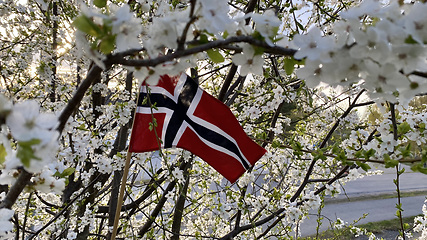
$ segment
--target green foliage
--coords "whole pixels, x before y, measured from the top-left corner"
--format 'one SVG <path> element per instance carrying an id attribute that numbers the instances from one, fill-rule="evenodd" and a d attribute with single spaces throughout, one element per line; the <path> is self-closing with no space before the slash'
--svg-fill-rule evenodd
<path id="1" fill-rule="evenodd" d="M 31 147 L 38 144 L 42 141 L 38 139 L 31 139 L 33 140 L 25 141 L 18 141 L 17 156 L 25 167 L 29 167 L 30 166 L 30 162 L 32 159 L 39 160 L 41 159 L 34 155 L 34 151 Z"/>
<path id="2" fill-rule="evenodd" d="M 116 39 L 116 35 L 112 33 L 111 20 L 104 20 L 103 25 L 99 25 L 95 23 L 92 19 L 84 15 L 80 15 L 73 21 L 73 25 L 79 30 L 94 38 L 91 44 L 93 49 L 98 49 L 104 54 L 108 54 L 112 52 L 115 48 Z"/>
<path id="3" fill-rule="evenodd" d="M 419 43 L 415 40 L 413 38 L 410 34 L 405 40 L 405 43 L 410 44 L 417 44 Z"/>
<path id="4" fill-rule="evenodd" d="M 75 171 L 75 168 L 70 167 L 65 169 L 64 170 L 61 174 L 60 172 L 56 171 L 53 176 L 55 176 L 61 178 L 65 178 L 65 184 L 68 185 L 69 181 L 68 177 L 72 175 Z"/>
<path id="5" fill-rule="evenodd" d="M 293 72 L 295 68 L 295 65 L 304 65 L 305 60 L 297 60 L 292 57 L 286 57 L 288 58 L 284 58 L 283 63 L 283 67 L 287 75 L 291 75 Z"/>
<path id="6" fill-rule="evenodd" d="M 101 41 L 99 45 L 99 48 L 102 53 L 107 54 L 111 53 L 115 48 L 116 36 L 114 35 L 106 35 Z"/>
<path id="7" fill-rule="evenodd" d="M 410 157 L 412 154 L 411 145 L 412 147 L 411 143 L 409 143 L 405 146 L 401 147 L 398 148 L 398 152 L 399 151 L 401 156 L 404 158 Z"/>
<path id="8" fill-rule="evenodd" d="M 420 133 L 423 133 L 424 132 L 426 128 L 426 124 L 423 122 L 419 123 L 418 125 Z"/>
<path id="9" fill-rule="evenodd" d="M 417 172 L 424 173 L 422 174 L 427 174 L 427 169 L 426 164 L 421 162 L 422 163 L 416 163 L 411 166 L 411 170 Z"/>
<path id="10" fill-rule="evenodd" d="M 319 150 L 311 152 L 312 157 L 313 155 L 313 160 L 319 160 L 317 159 L 326 160 L 327 158 L 328 157 L 324 156 L 324 153 L 320 148 Z"/>
<path id="11" fill-rule="evenodd" d="M 206 51 L 207 53 L 207 54 L 211 60 L 215 63 L 219 63 L 224 62 L 225 59 L 224 58 L 221 53 L 217 50 L 210 49 Z"/>
<path id="12" fill-rule="evenodd" d="M 404 122 L 400 124 L 399 124 L 397 128 L 399 136 L 400 135 L 405 134 L 411 130 L 411 128 L 409 124 L 410 123 Z"/>
<path id="13" fill-rule="evenodd" d="M 390 154 L 385 154 L 383 155 L 384 161 L 384 166 L 387 168 L 391 168 L 396 167 L 399 163 L 399 161 L 394 159 L 391 159 L 389 155 Z"/>
<path id="14" fill-rule="evenodd" d="M 355 161 L 357 162 L 355 163 L 365 171 L 367 171 L 372 168 L 369 166 L 369 164 L 359 161 Z"/>
<path id="15" fill-rule="evenodd" d="M 152 118 L 152 122 L 149 122 L 149 130 L 151 131 L 158 126 L 156 118 Z"/>
<path id="16" fill-rule="evenodd" d="M 94 0 L 93 2 L 96 7 L 101 8 L 105 7 L 107 3 L 107 0 Z"/>
<path id="17" fill-rule="evenodd" d="M 5 158 L 7 154 L 6 150 L 3 144 L 0 144 L 0 164 L 4 163 L 5 159 Z"/>
<path id="18" fill-rule="evenodd" d="M 73 22 L 73 25 L 79 30 L 91 36 L 95 37 L 99 37 L 102 35 L 102 31 L 100 27 L 96 24 L 93 21 L 93 20 L 84 15 L 80 15 L 80 16 L 76 18 Z"/>

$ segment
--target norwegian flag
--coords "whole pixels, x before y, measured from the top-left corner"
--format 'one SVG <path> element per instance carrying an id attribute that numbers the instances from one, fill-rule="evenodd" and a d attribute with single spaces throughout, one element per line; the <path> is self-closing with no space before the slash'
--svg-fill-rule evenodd
<path id="1" fill-rule="evenodd" d="M 248 137 L 228 107 L 218 100 L 201 89 L 193 79 L 184 73 L 179 76 L 171 77 L 166 75 L 162 76 L 157 86 L 141 86 L 129 149 L 130 152 L 143 152 L 159 150 L 159 143 L 161 148 L 177 147 L 188 150 L 208 163 L 228 180 L 233 183 L 260 158 L 265 154 L 266 150 L 257 144 Z M 155 107 L 151 108 L 150 103 Z M 157 126 L 153 125 L 154 120 Z"/>

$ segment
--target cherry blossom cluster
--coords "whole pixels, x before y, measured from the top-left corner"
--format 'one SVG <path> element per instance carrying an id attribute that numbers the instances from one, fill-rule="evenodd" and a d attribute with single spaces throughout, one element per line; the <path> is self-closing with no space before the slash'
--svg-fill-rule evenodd
<path id="1" fill-rule="evenodd" d="M 3 167 L 8 170 L 15 169 L 21 166 L 26 170 L 34 173 L 42 171 L 44 167 L 53 161 L 55 157 L 55 153 L 59 147 L 57 141 L 59 134 L 55 129 L 57 122 L 56 116 L 52 113 L 39 113 L 40 107 L 36 101 L 30 100 L 13 104 L 2 95 L 0 95 L 1 107 L 0 111 L 5 119 L 6 124 L 2 126 L 3 129 L 1 137 L 3 149 L 5 157 Z M 9 130 L 14 143 L 11 143 L 7 136 Z"/>
<path id="2" fill-rule="evenodd" d="M 9 239 L 13 238 L 13 233 L 11 230 L 13 229 L 13 225 L 10 221 L 11 218 L 13 217 L 14 211 L 9 209 L 3 208 L 1 209 L 0 210 L 0 239 Z"/>
<path id="3" fill-rule="evenodd" d="M 79 49 L 99 66 L 104 68 L 105 55 L 112 51 L 119 52 L 131 49 L 139 49 L 144 48 L 147 52 L 149 58 L 154 58 L 165 54 L 165 50 L 180 49 L 185 42 L 181 43 L 177 40 L 195 38 L 199 34 L 206 32 L 203 36 L 207 40 L 222 39 L 229 36 L 248 35 L 258 34 L 272 47 L 277 40 L 277 33 L 281 22 L 272 10 L 265 11 L 263 14 L 251 13 L 244 15 L 237 13 L 235 17 L 230 17 L 228 4 L 226 0 L 216 1 L 201 0 L 196 2 L 194 9 L 188 7 L 170 12 L 166 10 L 169 6 L 162 1 L 158 3 L 151 2 L 147 3 L 143 1 L 143 9 L 147 13 L 153 10 L 156 17 L 151 24 L 142 29 L 140 20 L 130 10 L 128 5 L 121 6 L 111 5 L 108 13 L 97 8 L 92 8 L 82 5 L 83 14 L 73 22 L 78 30 L 76 34 L 76 42 Z M 194 57 L 182 58 L 176 61 L 151 67 L 136 68 L 134 74 L 137 79 L 155 85 L 161 75 L 168 74 L 173 75 L 195 66 Z M 258 51 L 248 44 L 242 44 L 243 51 L 235 55 L 232 60 L 235 64 L 240 66 L 240 73 L 243 77 L 249 73 L 262 75 L 263 65 L 262 51 Z M 256 28 L 251 28 L 245 24 L 245 20 L 251 18 Z M 100 33 L 101 29 L 112 29 L 106 33 Z M 225 61 L 221 55 L 220 61 Z M 216 52 L 217 56 L 221 53 Z"/>
<path id="4" fill-rule="evenodd" d="M 220 1 L 200 0 L 194 1 L 138 0 L 128 4 L 120 0 L 64 1 L 30 0 L 26 1 L 0 0 L 0 23 L 9 30 L 2 37 L 11 42 L 1 43 L 0 82 L 8 96 L 13 96 L 19 103 L 0 101 L 0 119 L 4 119 L 0 143 L 2 173 L 0 184 L 12 184 L 21 168 L 34 172 L 29 186 L 35 193 L 22 193 L 13 207 L 14 211 L 0 209 L 0 230 L 8 231 L 12 228 L 10 218 L 15 214 L 19 220 L 26 214 L 28 227 L 47 227 L 36 236 L 41 239 L 54 238 L 81 239 L 93 234 L 105 236 L 112 231 L 106 220 L 112 218 L 107 209 L 114 200 L 112 177 L 123 167 L 128 126 L 135 103 L 138 81 L 132 81 L 133 89 L 129 90 L 127 76 L 131 71 L 136 79 L 154 85 L 162 74 L 175 74 L 193 66 L 198 71 L 200 86 L 217 97 L 232 64 L 239 66 L 225 100 L 251 137 L 268 150 L 267 154 L 235 184 L 231 184 L 210 167 L 187 152 L 175 149 L 154 153 L 133 154 L 124 203 L 138 206 L 122 213 L 120 237 L 133 238 L 144 223 L 153 219 L 152 228 L 142 238 L 172 238 L 171 226 L 175 223 L 171 216 L 178 207 L 177 200 L 184 195 L 186 200 L 181 221 L 180 239 L 219 238 L 243 228 L 249 228 L 233 238 L 249 239 L 276 236 L 280 238 L 291 238 L 290 232 L 299 230 L 299 224 L 307 218 L 309 210 L 320 208 L 323 194 L 336 196 L 346 182 L 380 172 L 375 170 L 364 172 L 356 167 L 330 185 L 324 181 L 334 178 L 341 169 L 354 163 L 350 159 L 366 160 L 363 154 L 370 153 L 368 160 L 379 161 L 388 156 L 388 167 L 396 165 L 396 160 L 409 153 L 404 149 L 412 144 L 410 158 L 419 156 L 425 143 L 425 109 L 396 105 L 396 114 L 392 115 L 385 106 L 378 119 L 371 121 L 357 108 L 341 119 L 347 105 L 361 89 L 366 88 L 371 98 L 401 102 L 423 91 L 425 62 L 423 20 L 424 3 L 384 6 L 379 2 L 369 0 L 341 15 L 342 20 L 329 27 L 331 17 L 337 16 L 330 8 L 337 12 L 353 3 L 346 1 L 325 0 L 317 3 L 309 1 Z M 148 67 L 123 66 L 119 64 L 104 67 L 104 60 L 126 53 L 122 61 L 146 62 L 239 36 L 262 42 L 264 46 L 286 46 L 289 36 L 294 39 L 291 43 L 299 48 L 294 58 L 268 53 L 263 48 L 241 42 L 215 47 Z M 86 92 L 66 124 L 59 139 L 55 130 L 55 118 L 46 112 L 61 112 L 75 94 L 92 62 L 105 69 Z M 20 140 L 18 121 L 6 120 L 15 111 L 35 120 L 23 128 L 38 139 Z M 39 150 L 39 145 L 48 141 L 50 133 L 58 146 L 52 146 L 49 158 L 44 158 L 48 153 Z M 29 140 L 30 166 L 26 167 L 18 152 Z M 313 158 L 318 159 L 305 188 L 297 193 Z M 53 20 L 59 20 L 57 52 L 52 50 Z M 179 166 L 181 159 L 187 163 L 191 161 L 187 191 L 182 190 L 188 176 Z M 325 148 L 318 147 L 338 120 L 339 124 Z M 333 86 L 344 85 L 350 88 L 308 88 L 303 83 L 312 87 L 323 81 Z M 289 62 L 306 66 L 297 71 L 299 79 L 289 72 Z M 53 3 L 60 3 L 57 17 L 52 14 Z M 56 92 L 56 102 L 47 98 L 46 92 Z M 308 27 L 328 19 L 321 29 Z M 257 2 L 254 12 L 249 13 L 249 2 Z M 52 222 L 52 212 L 65 213 Z M 355 234 L 370 234 L 360 229 L 351 228 Z M 152 218 L 148 216 L 160 208 L 160 216 Z M 253 225 L 270 217 L 271 221 L 258 226 Z M 178 183 L 173 190 L 166 190 L 173 181 Z M 298 11 L 310 13 L 306 21 Z M 341 220 L 336 227 L 344 227 L 347 223 Z M 398 138 L 393 134 L 395 125 L 399 131 Z M 423 171 L 424 167 L 418 162 L 414 166 Z M 296 34 L 310 28 L 307 35 Z M 417 225 L 419 230 L 427 232 L 423 225 Z M 167 199 L 161 207 L 159 199 Z M 417 223 L 425 223 L 425 216 Z M 364 97 L 357 102 L 369 101 Z M 324 187 L 322 194 L 315 192 Z M 266 231 L 266 224 L 273 227 Z"/>
<path id="5" fill-rule="evenodd" d="M 414 220 L 415 225 L 414 227 L 414 231 L 417 232 L 421 232 L 422 236 L 421 234 L 420 239 L 424 239 L 427 238 L 427 201 L 426 199 L 425 203 L 422 208 L 423 215 L 421 216 L 417 216 Z"/>
<path id="6" fill-rule="evenodd" d="M 356 84 L 361 84 L 363 88 L 368 89 L 370 97 L 392 102 L 400 101 L 405 104 L 418 93 L 427 91 L 427 79 L 420 73 L 424 73 L 427 68 L 426 61 L 426 46 L 427 38 L 426 33 L 427 21 L 423 14 L 427 9 L 427 4 L 419 2 L 412 4 L 400 4 L 396 0 L 386 6 L 382 6 L 382 1 L 374 0 L 365 0 L 358 6 L 340 14 L 342 20 L 337 22 L 330 28 L 321 29 L 313 26 L 306 35 L 295 35 L 292 43 L 300 49 L 294 56 L 298 59 L 306 58 L 304 67 L 296 71 L 299 77 L 306 80 L 306 84 L 311 87 L 315 87 L 322 82 L 334 86 L 350 86 Z"/>
<path id="7" fill-rule="evenodd" d="M 0 95 L 0 116 L 4 122 L 1 127 L 0 140 L 0 149 L 2 158 L 0 160 L 0 184 L 7 185 L 12 185 L 15 181 L 21 168 L 35 174 L 31 180 L 32 188 L 41 192 L 53 192 L 60 193 L 65 187 L 65 182 L 63 178 L 54 177 L 54 173 L 59 170 L 56 166 L 55 159 L 58 148 L 58 143 L 57 141 L 59 134 L 55 129 L 57 122 L 56 116 L 52 113 L 40 113 L 40 105 L 36 101 L 30 100 L 13 104 L 3 95 Z M 8 231 L 12 230 L 12 225 L 9 220 L 15 211 L 3 208 L 0 211 L 1 221 L 0 238 L 5 239 Z M 0 200 L 4 199 L 1 196 Z"/>

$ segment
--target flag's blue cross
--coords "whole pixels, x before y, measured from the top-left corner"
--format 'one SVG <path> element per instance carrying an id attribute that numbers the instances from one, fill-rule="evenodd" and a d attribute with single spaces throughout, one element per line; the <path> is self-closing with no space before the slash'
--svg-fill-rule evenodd
<path id="1" fill-rule="evenodd" d="M 235 143 L 220 134 L 194 122 L 188 115 L 188 110 L 198 90 L 198 85 L 192 78 L 188 77 L 179 95 L 177 102 L 176 102 L 163 94 L 157 93 L 149 93 L 150 102 L 158 108 L 167 108 L 173 111 L 173 112 L 166 130 L 164 142 L 164 148 L 168 148 L 173 147 L 173 142 L 182 124 L 185 122 L 194 129 L 195 132 L 202 138 L 214 144 L 222 147 L 234 153 L 239 157 L 244 168 L 247 169 L 252 165 L 243 157 Z M 141 92 L 138 101 L 138 106 L 150 108 L 149 104 L 143 100 L 147 97 L 147 92 Z"/>

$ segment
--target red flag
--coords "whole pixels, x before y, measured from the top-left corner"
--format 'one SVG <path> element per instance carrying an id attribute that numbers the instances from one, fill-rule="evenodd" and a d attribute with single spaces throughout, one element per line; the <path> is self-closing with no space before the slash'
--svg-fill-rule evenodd
<path id="1" fill-rule="evenodd" d="M 171 77 L 166 75 L 162 76 L 157 86 L 141 86 L 129 149 L 130 152 L 143 152 L 159 150 L 159 143 L 161 148 L 179 147 L 188 150 L 205 161 L 232 183 L 236 180 L 260 158 L 265 154 L 266 150 L 257 144 L 248 137 L 233 114 L 226 105 L 201 89 L 193 79 L 184 73 L 180 76 Z M 156 126 L 149 127 L 155 118 Z M 149 101 L 147 101 L 147 87 L 149 94 Z M 150 108 L 149 102 L 156 107 Z M 159 139 L 157 141 L 156 133 Z"/>

